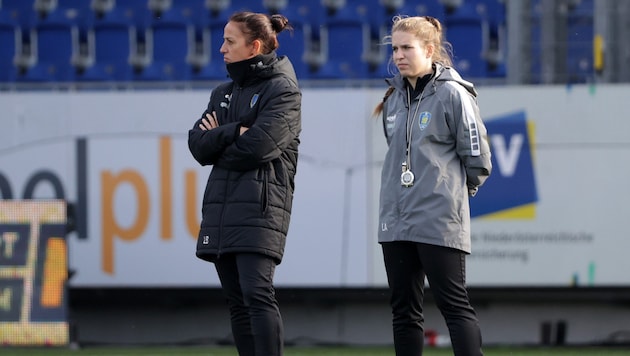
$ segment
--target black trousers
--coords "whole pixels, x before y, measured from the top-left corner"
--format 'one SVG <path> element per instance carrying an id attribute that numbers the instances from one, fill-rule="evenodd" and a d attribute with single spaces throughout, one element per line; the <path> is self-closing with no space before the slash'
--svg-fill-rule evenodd
<path id="1" fill-rule="evenodd" d="M 261 254 L 247 253 L 221 255 L 214 263 L 222 286 L 223 293 L 227 300 L 230 312 L 232 332 L 237 349 L 240 356 L 280 356 L 283 352 L 283 324 L 273 284 L 276 262 L 271 258 Z"/>
<path id="2" fill-rule="evenodd" d="M 449 332 L 455 356 L 482 356 L 480 327 L 474 310 L 470 304 L 465 283 L 465 253 L 455 249 L 413 242 L 400 241 L 396 242 L 383 243 L 382 246 L 389 287 L 391 292 L 390 301 L 393 318 L 393 333 L 396 356 L 422 356 L 424 341 L 424 319 L 423 315 L 424 281 L 426 275 L 437 306 L 445 320 Z"/>

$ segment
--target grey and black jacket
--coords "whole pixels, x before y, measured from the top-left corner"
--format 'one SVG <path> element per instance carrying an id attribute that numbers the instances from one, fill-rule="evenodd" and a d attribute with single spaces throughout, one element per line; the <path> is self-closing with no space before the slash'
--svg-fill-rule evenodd
<path id="1" fill-rule="evenodd" d="M 486 129 L 481 119 L 476 99 L 477 93 L 472 84 L 462 79 L 454 69 L 435 64 L 435 73 L 420 96 L 410 99 L 412 105 L 408 106 L 408 93 L 404 79 L 399 75 L 387 80 L 393 91 L 385 102 L 383 116 L 386 140 L 389 146 L 382 170 L 378 238 L 381 243 L 395 241 L 411 241 L 454 248 L 471 253 L 469 196 L 473 196 L 491 173 L 491 156 Z M 410 169 L 415 176 L 414 185 L 407 187 L 401 184 L 402 163 L 406 158 L 408 132 L 410 132 Z M 410 126 L 407 130 L 408 114 Z"/>
<path id="2" fill-rule="evenodd" d="M 188 145 L 193 157 L 202 165 L 212 165 L 202 203 L 202 218 L 196 253 L 199 258 L 212 261 L 223 253 L 252 252 L 270 256 L 280 263 L 283 256 L 291 213 L 298 156 L 299 135 L 301 131 L 301 94 L 293 67 L 287 57 L 278 57 L 274 53 L 255 57 L 241 62 L 228 64 L 227 68 L 232 81 L 221 84 L 213 90 L 207 108 L 202 115 L 216 111 L 220 127 L 206 131 L 199 129 L 200 118 L 189 131 Z M 250 128 L 243 135 L 239 135 L 241 125 Z"/>

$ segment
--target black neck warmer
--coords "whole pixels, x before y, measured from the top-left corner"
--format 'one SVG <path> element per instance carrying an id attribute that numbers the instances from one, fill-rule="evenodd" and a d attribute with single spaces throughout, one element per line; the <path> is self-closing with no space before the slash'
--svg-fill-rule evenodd
<path id="1" fill-rule="evenodd" d="M 241 87 L 253 73 L 258 72 L 263 68 L 272 63 L 276 58 L 276 52 L 272 52 L 269 54 L 261 54 L 245 60 L 226 64 L 226 68 L 231 79 Z"/>
<path id="2" fill-rule="evenodd" d="M 405 77 L 405 82 L 408 87 L 410 88 L 411 96 L 413 98 L 414 98 L 421 94 L 425 87 L 434 75 L 434 71 L 422 77 L 417 79 L 415 88 L 414 89 L 406 78 Z"/>

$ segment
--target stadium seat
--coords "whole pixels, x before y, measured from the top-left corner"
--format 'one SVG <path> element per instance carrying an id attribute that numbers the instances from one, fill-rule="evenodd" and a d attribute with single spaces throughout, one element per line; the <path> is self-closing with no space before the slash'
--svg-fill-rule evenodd
<path id="1" fill-rule="evenodd" d="M 364 58 L 368 66 L 367 78 L 371 79 L 380 78 L 391 77 L 393 73 L 390 68 L 396 67 L 391 62 L 391 45 L 383 41 L 384 37 L 389 34 L 387 26 L 383 25 L 378 29 L 375 30 L 379 32 L 371 32 L 369 42 L 368 44 L 369 48 L 368 52 L 364 54 Z"/>
<path id="2" fill-rule="evenodd" d="M 477 5 L 472 2 L 465 2 L 457 8 L 447 9 L 444 22 L 445 28 L 446 40 L 452 44 L 453 48 L 453 61 L 455 67 L 463 77 L 472 77 L 476 78 L 485 77 L 487 73 L 487 63 L 484 57 L 484 52 L 487 47 L 488 23 L 486 18 L 478 12 Z"/>
<path id="3" fill-rule="evenodd" d="M 33 15 L 34 11 L 34 0 L 2 0 L 2 7 L 3 11 L 7 11 L 10 17 L 19 22 L 29 19 Z"/>
<path id="4" fill-rule="evenodd" d="M 149 64 L 140 70 L 135 72 L 134 77 L 137 80 L 148 80 L 169 81 L 188 80 L 188 65 L 186 61 L 189 49 L 188 43 L 189 39 L 189 31 L 192 31 L 192 27 L 187 20 L 183 18 L 177 19 L 174 16 L 170 18 L 154 18 L 150 26 L 147 30 L 147 42 L 150 47 L 149 54 L 151 59 Z"/>
<path id="5" fill-rule="evenodd" d="M 75 11 L 78 13 L 82 14 L 82 16 L 86 16 L 88 14 L 92 11 L 91 5 L 92 1 L 90 0 L 58 0 L 58 8 L 66 10 Z"/>
<path id="6" fill-rule="evenodd" d="M 487 19 L 491 26 L 498 26 L 506 23 L 506 5 L 504 1 L 500 0 L 477 0 L 477 7 L 482 9 L 483 16 Z"/>
<path id="7" fill-rule="evenodd" d="M 593 61 L 593 48 L 594 30 L 593 21 L 594 5 L 593 0 L 583 0 L 578 3 L 576 7 L 569 10 L 568 17 L 567 57 L 568 81 L 571 83 L 581 83 L 588 82 L 594 74 Z"/>
<path id="8" fill-rule="evenodd" d="M 133 19 L 136 21 L 144 21 L 148 17 L 150 17 L 150 13 L 148 5 L 148 0 L 117 0 L 116 3 L 115 8 L 124 13 L 126 17 Z"/>
<path id="9" fill-rule="evenodd" d="M 441 4 L 439 0 L 432 0 L 417 2 L 419 1 L 411 1 L 407 0 L 398 10 L 396 14 L 412 16 L 431 16 L 436 18 L 443 22 L 446 17 L 446 8 Z"/>
<path id="10" fill-rule="evenodd" d="M 289 0 L 286 8 L 281 12 L 289 18 L 289 20 L 296 19 L 303 23 L 308 22 L 312 22 L 314 18 L 317 14 L 321 6 L 320 0 L 307 0 L 301 1 Z"/>
<path id="11" fill-rule="evenodd" d="M 44 81 L 61 82 L 74 80 L 74 69 L 72 65 L 72 60 L 75 50 L 74 44 L 78 37 L 77 26 L 76 19 L 69 15 L 64 11 L 53 11 L 44 18 L 37 18 L 32 26 L 30 33 L 30 40 L 35 60 L 35 64 L 26 70 L 22 75 L 18 76 L 18 80 L 29 81 Z"/>
<path id="12" fill-rule="evenodd" d="M 126 81 L 131 80 L 131 69 L 129 61 L 131 55 L 132 41 L 134 37 L 135 29 L 125 17 L 118 17 L 122 14 L 118 12 L 113 12 L 101 17 L 94 17 L 90 22 L 89 29 L 90 39 L 94 52 L 94 64 L 78 75 L 76 79 L 88 81 Z"/>
<path id="13" fill-rule="evenodd" d="M 203 50 L 207 58 L 202 67 L 196 68 L 191 68 L 194 70 L 192 74 L 193 79 L 198 80 L 225 80 L 228 76 L 220 49 L 223 43 L 223 33 L 226 19 L 227 13 L 221 14 L 216 14 L 217 18 L 212 18 L 209 11 L 202 19 L 201 23 L 197 25 L 195 32 L 203 34 L 202 38 L 202 42 L 197 41 L 199 46 L 203 46 Z"/>
<path id="14" fill-rule="evenodd" d="M 290 56 L 299 79 L 369 79 L 390 76 L 390 46 L 381 43 L 384 36 L 390 34 L 392 17 L 396 15 L 433 16 L 442 21 L 447 38 L 454 46 L 454 65 L 466 77 L 505 77 L 504 46 L 505 4 L 500 0 L 479 0 L 453 1 L 448 8 L 443 0 L 412 1 L 396 0 L 94 0 L 2 0 L 2 13 L 18 23 L 17 47 L 29 51 L 28 43 L 32 41 L 37 60 L 18 80 L 80 80 L 101 81 L 152 80 L 223 80 L 228 76 L 219 50 L 223 42 L 223 27 L 233 13 L 241 10 L 284 14 L 294 29 L 280 34 L 278 54 Z M 579 44 L 570 42 L 567 65 L 575 80 L 582 81 L 592 70 L 590 51 L 592 24 L 581 27 L 584 9 L 592 9 L 593 0 L 579 2 L 569 18 L 569 26 Z M 2 29 L 2 41 L 8 43 L 8 29 L 5 25 Z M 5 67 L 11 54 L 6 51 L 1 56 Z M 72 65 L 81 64 L 80 71 L 76 74 Z M 37 18 L 38 11 L 49 16 Z M 56 45 L 44 44 L 54 39 Z M 102 10 L 96 12 L 95 5 Z"/>
<path id="15" fill-rule="evenodd" d="M 478 78 L 486 76 L 487 64 L 483 57 L 484 42 L 484 30 L 485 22 L 477 20 L 473 21 L 467 21 L 447 22 L 446 39 L 453 45 L 453 61 L 455 67 L 463 77 L 471 77 Z"/>
<path id="16" fill-rule="evenodd" d="M 318 79 L 335 79 L 350 78 L 355 79 L 366 78 L 368 66 L 364 58 L 369 42 L 369 25 L 367 21 L 367 10 L 361 1 L 346 1 L 345 6 L 333 9 L 324 7 L 320 8 L 319 12 L 314 18 L 314 22 L 320 26 L 313 25 L 311 36 L 306 41 L 312 41 L 319 46 L 322 61 L 317 67 L 315 71 L 311 71 L 311 77 Z"/>
<path id="17" fill-rule="evenodd" d="M 0 46 L 3 50 L 0 53 L 0 82 L 7 82 L 14 81 L 16 76 L 17 70 L 14 64 L 14 59 L 18 50 L 19 42 L 21 38 L 21 32 L 20 28 L 14 20 L 6 13 L 0 10 Z"/>
<path id="18" fill-rule="evenodd" d="M 471 2 L 475 9 L 479 18 L 483 19 L 486 25 L 484 29 L 484 42 L 483 57 L 486 62 L 486 76 L 493 78 L 505 78 L 507 74 L 506 67 L 507 44 L 506 31 L 506 12 L 505 3 L 500 0 L 475 0 Z"/>
<path id="19" fill-rule="evenodd" d="M 193 30 L 193 37 L 192 49 L 189 53 L 188 62 L 191 80 L 225 80 L 228 76 L 220 49 L 223 42 L 223 33 L 224 27 L 228 20 L 230 15 L 235 11 L 232 1 L 228 0 L 214 1 L 215 2 L 201 0 L 202 6 L 201 10 L 192 18 Z"/>
<path id="20" fill-rule="evenodd" d="M 293 65 L 298 78 L 305 78 L 308 74 L 308 65 L 304 62 L 305 42 L 304 24 L 297 22 L 292 22 L 293 30 L 291 31 L 286 30 L 279 34 L 278 39 L 279 43 L 279 47 L 277 51 L 278 55 L 285 55 L 289 57 Z"/>
<path id="21" fill-rule="evenodd" d="M 304 60 L 304 55 L 306 48 L 306 43 L 305 34 L 308 30 L 304 31 L 309 22 L 309 15 L 313 10 L 309 7 L 313 5 L 308 2 L 302 2 L 283 0 L 271 0 L 262 2 L 265 7 L 265 11 L 269 14 L 279 13 L 285 16 L 288 20 L 293 29 L 284 31 L 278 35 L 279 44 L 278 55 L 287 55 L 290 59 L 294 67 L 296 74 L 300 79 L 307 78 L 309 72 L 307 63 Z"/>
<path id="22" fill-rule="evenodd" d="M 250 1 L 252 0 L 231 0 L 232 8 L 237 11 L 249 11 L 253 12 L 264 13 L 266 10 L 262 0 Z"/>

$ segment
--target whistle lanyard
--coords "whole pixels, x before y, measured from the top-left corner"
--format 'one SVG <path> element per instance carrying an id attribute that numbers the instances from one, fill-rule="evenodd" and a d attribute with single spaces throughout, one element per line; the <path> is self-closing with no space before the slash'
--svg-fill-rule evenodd
<path id="1" fill-rule="evenodd" d="M 411 98 L 410 93 L 409 86 L 407 86 L 407 99 L 408 107 L 406 123 L 406 157 L 405 161 L 407 170 L 411 170 L 411 147 L 413 126 L 418 113 L 424 90 L 422 92 L 420 98 L 413 114 L 410 119 L 411 109 L 412 111 L 411 104 Z"/>

